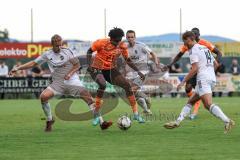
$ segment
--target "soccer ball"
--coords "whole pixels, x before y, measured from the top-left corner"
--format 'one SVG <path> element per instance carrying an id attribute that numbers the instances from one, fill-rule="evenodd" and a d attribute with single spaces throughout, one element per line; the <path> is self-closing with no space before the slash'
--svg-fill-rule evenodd
<path id="1" fill-rule="evenodd" d="M 129 117 L 125 116 L 121 116 L 118 120 L 117 125 L 118 123 L 118 127 L 122 130 L 128 130 L 131 126 L 131 121 Z"/>

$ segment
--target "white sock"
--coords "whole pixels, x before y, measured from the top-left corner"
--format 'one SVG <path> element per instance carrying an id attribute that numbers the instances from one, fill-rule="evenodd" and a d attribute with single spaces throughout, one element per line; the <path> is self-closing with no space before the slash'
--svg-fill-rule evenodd
<path id="1" fill-rule="evenodd" d="M 53 117 L 52 117 L 50 104 L 47 102 L 43 103 L 45 102 L 42 103 L 42 108 L 47 118 L 47 121 L 49 121 L 53 120 Z"/>
<path id="2" fill-rule="evenodd" d="M 99 116 L 100 123 L 101 125 L 104 121 L 102 116 Z"/>
<path id="3" fill-rule="evenodd" d="M 93 111 L 94 111 L 95 107 L 95 103 L 91 103 L 93 104 L 88 105 L 90 110 Z"/>
<path id="4" fill-rule="evenodd" d="M 148 110 L 147 105 L 147 104 L 144 98 L 138 98 L 137 102 L 141 108 L 145 111 L 147 111 Z"/>
<path id="5" fill-rule="evenodd" d="M 211 114 L 212 114 L 223 121 L 225 123 L 231 122 L 230 121 L 230 120 L 223 112 L 220 108 L 220 107 L 214 104 L 211 105 L 209 110 Z"/>
<path id="6" fill-rule="evenodd" d="M 186 104 L 182 109 L 182 110 L 178 118 L 177 119 L 177 123 L 180 124 L 185 118 L 185 117 L 189 115 L 192 107 L 192 105 L 188 104 Z"/>
<path id="7" fill-rule="evenodd" d="M 100 125 L 101 124 L 104 122 L 103 118 L 99 112 L 97 113 L 96 114 L 94 110 L 95 108 L 95 103 L 91 103 L 93 104 L 88 105 L 90 109 L 93 113 L 94 114 L 94 118 L 98 117 L 100 121 Z"/>

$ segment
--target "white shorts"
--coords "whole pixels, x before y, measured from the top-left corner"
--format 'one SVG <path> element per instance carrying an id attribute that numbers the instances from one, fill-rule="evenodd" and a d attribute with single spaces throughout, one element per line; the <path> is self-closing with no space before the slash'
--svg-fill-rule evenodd
<path id="1" fill-rule="evenodd" d="M 70 95 L 76 97 L 80 95 L 81 93 L 81 92 L 85 91 L 85 87 L 84 89 L 83 84 L 80 80 L 70 80 L 72 81 L 57 82 L 53 82 L 46 88 L 49 89 L 52 91 L 53 91 L 54 95 Z"/>
<path id="2" fill-rule="evenodd" d="M 128 72 L 126 76 L 127 79 L 130 80 L 136 85 L 140 87 L 142 87 L 142 86 L 144 82 L 138 74 L 137 72 Z M 147 74 L 150 72 L 146 70 L 147 71 L 144 70 L 140 72 L 145 76 L 145 80 L 147 78 Z"/>
<path id="3" fill-rule="evenodd" d="M 212 93 L 212 91 L 214 88 L 216 84 L 216 83 L 215 81 L 207 80 L 197 80 L 197 83 L 195 91 L 199 96 L 202 96 L 203 95 Z"/>

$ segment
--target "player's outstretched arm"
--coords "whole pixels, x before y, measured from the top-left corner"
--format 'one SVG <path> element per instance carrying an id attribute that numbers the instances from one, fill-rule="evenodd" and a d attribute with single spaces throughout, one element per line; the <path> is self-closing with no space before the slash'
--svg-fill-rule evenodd
<path id="1" fill-rule="evenodd" d="M 163 70 L 166 71 L 167 70 L 178 61 L 180 60 L 180 58 L 185 54 L 183 52 L 179 52 L 174 58 L 171 63 L 163 67 Z"/>
<path id="2" fill-rule="evenodd" d="M 128 65 L 134 70 L 137 72 L 138 72 L 138 74 L 141 78 L 143 81 L 145 78 L 145 77 L 139 70 L 136 66 L 132 61 L 130 58 L 126 58 L 125 60 Z"/>
<path id="3" fill-rule="evenodd" d="M 215 48 L 211 51 L 217 55 L 217 58 L 216 58 L 218 62 L 218 63 L 222 63 L 222 56 L 223 54 L 222 53 L 218 48 L 214 47 Z"/>
<path id="4" fill-rule="evenodd" d="M 214 61 L 214 70 L 216 71 L 220 65 L 219 64 L 215 59 Z"/>
<path id="5" fill-rule="evenodd" d="M 177 61 L 179 61 L 184 54 L 185 53 L 179 52 L 174 58 L 170 64 L 168 65 L 170 66 L 174 65 Z"/>
<path id="6" fill-rule="evenodd" d="M 9 73 L 9 75 L 13 75 L 16 71 L 21 70 L 29 69 L 34 67 L 38 65 L 35 61 L 31 61 L 29 62 L 28 62 L 17 67 L 14 67 Z"/>

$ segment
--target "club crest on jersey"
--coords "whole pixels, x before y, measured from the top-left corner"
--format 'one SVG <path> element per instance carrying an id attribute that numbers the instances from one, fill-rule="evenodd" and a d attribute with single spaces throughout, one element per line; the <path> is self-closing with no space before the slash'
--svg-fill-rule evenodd
<path id="1" fill-rule="evenodd" d="M 61 55 L 60 58 L 60 60 L 63 60 L 64 58 L 65 57 Z"/>

